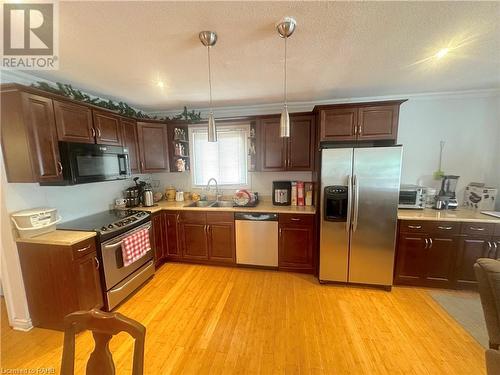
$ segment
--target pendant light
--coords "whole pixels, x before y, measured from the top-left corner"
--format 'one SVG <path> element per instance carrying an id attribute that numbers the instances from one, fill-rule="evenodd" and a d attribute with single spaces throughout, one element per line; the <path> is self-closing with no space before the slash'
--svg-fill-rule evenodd
<path id="1" fill-rule="evenodd" d="M 208 72 L 209 94 L 209 104 L 208 127 L 208 142 L 217 142 L 217 133 L 215 120 L 213 112 L 212 103 L 212 93 L 211 72 L 210 49 L 216 44 L 217 40 L 217 36 L 216 32 L 210 31 L 203 31 L 199 33 L 199 38 L 202 44 L 207 47 L 208 59 Z"/>
<path id="2" fill-rule="evenodd" d="M 284 104 L 283 109 L 281 113 L 280 124 L 280 137 L 290 137 L 290 119 L 288 110 L 287 105 L 287 40 L 293 33 L 296 27 L 296 20 L 291 17 L 285 17 L 276 24 L 276 28 L 281 38 L 285 39 L 285 47 L 284 70 Z"/>

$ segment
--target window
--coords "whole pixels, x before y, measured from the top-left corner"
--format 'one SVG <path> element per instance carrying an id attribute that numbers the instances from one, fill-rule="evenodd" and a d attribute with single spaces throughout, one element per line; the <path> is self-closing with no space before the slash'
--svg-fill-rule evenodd
<path id="1" fill-rule="evenodd" d="M 247 184 L 247 143 L 250 126 L 246 124 L 231 125 L 217 125 L 218 142 L 208 142 L 208 135 L 206 127 L 193 127 L 189 129 L 191 142 L 192 158 L 192 166 L 193 185 L 198 186 L 203 186 L 207 184 L 208 180 L 212 177 L 216 179 L 219 185 L 237 185 L 239 186 Z"/>

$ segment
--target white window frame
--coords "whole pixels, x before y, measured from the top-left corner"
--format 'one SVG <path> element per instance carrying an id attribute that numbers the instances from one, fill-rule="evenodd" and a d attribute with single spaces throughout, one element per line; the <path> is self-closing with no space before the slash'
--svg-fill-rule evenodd
<path id="1" fill-rule="evenodd" d="M 223 130 L 232 129 L 242 131 L 244 132 L 245 165 L 246 173 L 246 183 L 236 184 L 222 184 L 218 182 L 219 188 L 228 190 L 242 188 L 250 188 L 250 179 L 248 161 L 248 149 L 250 133 L 250 123 L 244 122 L 246 123 L 233 123 L 217 124 L 217 130 Z M 191 154 L 190 153 L 191 161 L 191 165 L 190 169 L 191 177 L 191 188 L 205 188 L 205 185 L 196 184 L 195 175 L 195 155 L 194 138 L 193 133 L 202 132 L 207 132 L 207 136 L 208 138 L 207 125 L 190 125 L 188 129 Z"/>

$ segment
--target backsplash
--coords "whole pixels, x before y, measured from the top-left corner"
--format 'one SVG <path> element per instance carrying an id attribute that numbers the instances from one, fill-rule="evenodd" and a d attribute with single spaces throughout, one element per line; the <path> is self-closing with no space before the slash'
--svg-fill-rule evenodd
<path id="1" fill-rule="evenodd" d="M 7 211 L 11 212 L 24 209 L 44 206 L 57 208 L 64 221 L 70 220 L 106 210 L 114 204 L 114 200 L 121 197 L 124 189 L 134 184 L 132 179 L 122 181 L 113 181 L 92 183 L 73 186 L 41 186 L 37 184 L 17 183 L 6 184 L 5 191 Z M 311 172 L 250 172 L 248 190 L 257 191 L 262 196 L 270 196 L 272 192 L 272 180 L 294 180 L 311 181 Z M 151 175 L 137 175 L 142 179 L 159 180 L 160 184 L 158 190 L 163 192 L 166 186 L 172 185 L 185 191 L 200 190 L 191 188 L 191 175 L 187 173 L 160 173 Z M 235 189 L 224 189 L 223 194 L 232 195 Z"/>

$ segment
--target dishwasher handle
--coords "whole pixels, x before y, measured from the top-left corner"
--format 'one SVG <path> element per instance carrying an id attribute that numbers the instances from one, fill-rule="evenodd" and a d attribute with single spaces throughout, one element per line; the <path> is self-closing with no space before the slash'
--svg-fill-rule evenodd
<path id="1" fill-rule="evenodd" d="M 254 213 L 240 212 L 236 212 L 235 215 L 235 220 L 254 221 L 278 221 L 278 214 L 274 213 Z"/>

